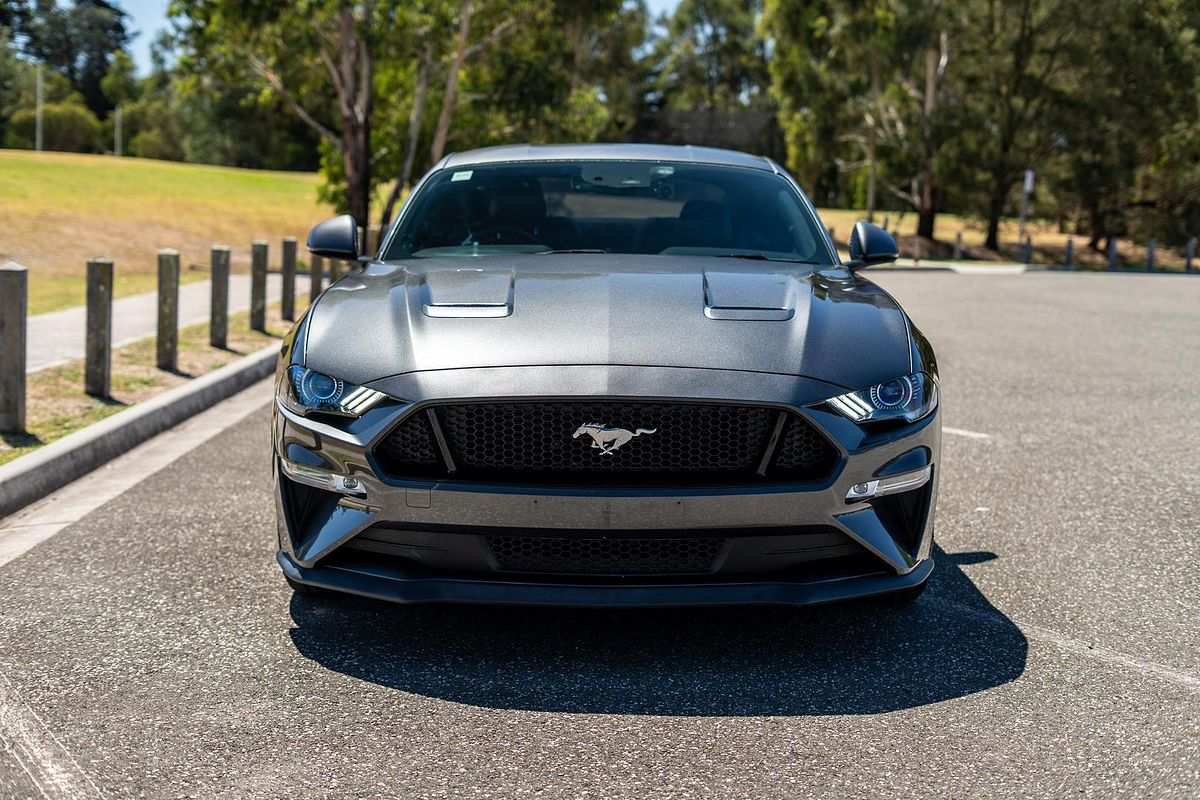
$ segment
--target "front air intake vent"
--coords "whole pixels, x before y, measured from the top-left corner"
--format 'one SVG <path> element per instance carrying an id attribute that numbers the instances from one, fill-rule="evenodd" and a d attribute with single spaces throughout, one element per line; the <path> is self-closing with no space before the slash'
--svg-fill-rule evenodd
<path id="1" fill-rule="evenodd" d="M 443 404 L 409 414 L 374 451 L 383 469 L 395 477 L 428 477 L 433 464 L 439 464 L 442 476 L 465 481 L 601 488 L 610 486 L 671 487 L 753 484 L 767 482 L 813 482 L 827 478 L 837 462 L 837 452 L 804 416 L 777 408 L 728 404 L 652 401 L 566 400 Z M 441 460 L 431 422 L 439 425 L 456 472 Z M 607 433 L 592 434 L 587 423 L 601 424 Z"/>

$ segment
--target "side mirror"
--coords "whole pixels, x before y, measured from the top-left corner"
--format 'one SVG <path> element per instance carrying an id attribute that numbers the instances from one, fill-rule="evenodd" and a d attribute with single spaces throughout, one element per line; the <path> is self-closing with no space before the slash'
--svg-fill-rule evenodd
<path id="1" fill-rule="evenodd" d="M 849 242 L 849 249 L 851 261 L 850 268 L 855 269 L 895 261 L 899 255 L 898 248 L 894 238 L 888 232 L 873 224 L 860 220 L 854 225 Z"/>
<path id="2" fill-rule="evenodd" d="M 353 260 L 359 256 L 358 239 L 358 228 L 355 218 L 350 215 L 342 215 L 317 224 L 311 229 L 307 241 L 307 248 L 313 254 L 336 259 Z"/>

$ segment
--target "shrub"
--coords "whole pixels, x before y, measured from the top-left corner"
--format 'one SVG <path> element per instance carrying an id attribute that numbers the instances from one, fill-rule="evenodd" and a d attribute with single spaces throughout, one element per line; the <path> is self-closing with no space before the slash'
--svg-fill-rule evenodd
<path id="1" fill-rule="evenodd" d="M 73 100 L 43 104 L 43 149 L 76 152 L 96 152 L 102 125 L 84 104 Z M 10 146 L 32 148 L 35 144 L 36 110 L 30 107 L 23 107 L 15 112 L 10 121 L 8 136 Z"/>

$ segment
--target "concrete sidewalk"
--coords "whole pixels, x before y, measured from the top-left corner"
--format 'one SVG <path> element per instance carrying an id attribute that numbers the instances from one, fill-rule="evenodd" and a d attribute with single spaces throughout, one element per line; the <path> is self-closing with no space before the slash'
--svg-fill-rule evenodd
<path id="1" fill-rule="evenodd" d="M 79 306 L 60 311 L 31 316 L 28 320 L 27 337 L 27 372 L 36 372 L 75 359 L 84 358 L 86 307 Z M 157 324 L 157 293 L 150 292 L 113 300 L 113 347 L 121 346 L 135 340 L 154 335 Z M 180 327 L 207 322 L 210 314 L 211 280 L 187 284 L 180 286 L 179 309 Z M 248 310 L 250 303 L 250 275 L 236 274 L 230 276 L 229 313 Z M 282 281 L 280 274 L 272 273 L 268 275 L 268 303 L 281 297 Z M 308 276 L 296 281 L 298 292 L 308 292 Z"/>

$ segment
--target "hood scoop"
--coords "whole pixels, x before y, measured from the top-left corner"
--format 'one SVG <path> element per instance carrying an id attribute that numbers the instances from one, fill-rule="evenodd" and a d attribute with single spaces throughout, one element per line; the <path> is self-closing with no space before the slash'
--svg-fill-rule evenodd
<path id="1" fill-rule="evenodd" d="M 433 270 L 422 275 L 420 287 L 420 300 L 423 313 L 428 317 L 439 318 L 497 318 L 512 315 L 514 294 L 514 270 L 465 269 Z"/>
<path id="2" fill-rule="evenodd" d="M 781 274 L 758 274 L 743 272 L 722 272 L 704 271 L 705 316 L 714 320 L 775 321 L 790 321 L 795 315 L 795 281 L 792 276 Z"/>

